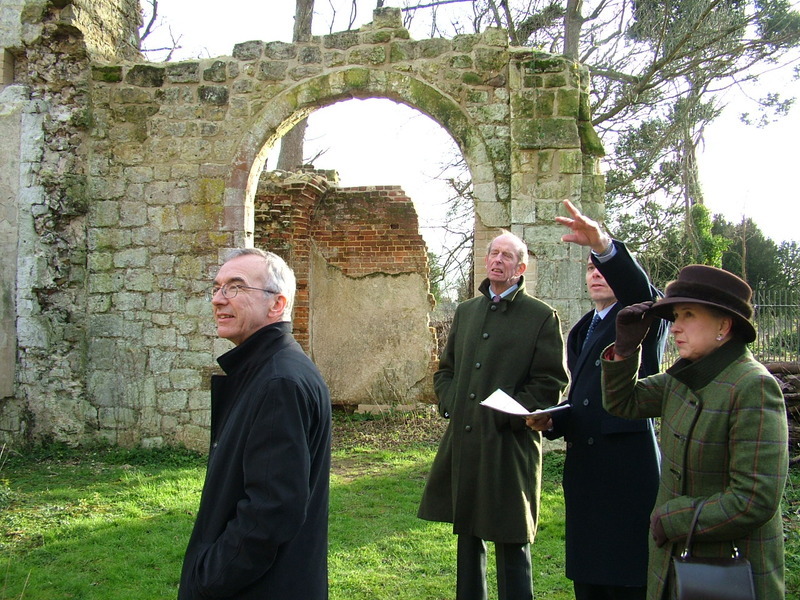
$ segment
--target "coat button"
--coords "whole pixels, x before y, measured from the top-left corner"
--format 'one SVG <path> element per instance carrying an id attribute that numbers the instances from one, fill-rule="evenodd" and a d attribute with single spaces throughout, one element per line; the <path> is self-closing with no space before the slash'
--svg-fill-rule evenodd
<path id="1" fill-rule="evenodd" d="M 595 361 L 595 366 L 599 367 L 601 365 L 601 361 L 599 359 Z"/>
<path id="2" fill-rule="evenodd" d="M 472 431 L 472 427 L 469 425 L 465 426 L 465 432 L 470 432 Z"/>
<path id="3" fill-rule="evenodd" d="M 591 436 L 590 438 L 588 438 L 587 443 L 588 445 L 592 445 L 594 444 L 594 440 Z"/>
<path id="4" fill-rule="evenodd" d="M 218 442 L 216 441 L 214 441 L 212 445 L 212 448 L 216 448 L 218 446 Z"/>
<path id="5" fill-rule="evenodd" d="M 482 368 L 481 367 L 481 363 L 479 362 L 475 364 L 475 368 L 478 369 Z"/>
<path id="6" fill-rule="evenodd" d="M 476 394 L 474 393 L 470 393 L 469 396 L 470 399 L 474 400 L 476 398 Z"/>
<path id="7" fill-rule="evenodd" d="M 567 444 L 567 448 L 572 448 L 573 444 L 572 442 L 568 442 Z"/>
<path id="8" fill-rule="evenodd" d="M 495 311 L 497 310 L 497 305 L 496 303 L 492 303 L 490 306 L 490 310 Z"/>
<path id="9" fill-rule="evenodd" d="M 482 335 L 483 339 L 487 339 L 489 338 L 489 334 L 487 333 L 483 333 Z"/>
<path id="10" fill-rule="evenodd" d="M 589 404 L 589 400 L 588 398 L 583 400 L 583 404 L 584 406 L 588 406 Z"/>

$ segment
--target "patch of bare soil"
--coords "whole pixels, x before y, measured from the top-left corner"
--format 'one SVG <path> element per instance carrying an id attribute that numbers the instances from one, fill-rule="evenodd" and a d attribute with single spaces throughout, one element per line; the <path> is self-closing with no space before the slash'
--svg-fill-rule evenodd
<path id="1" fill-rule="evenodd" d="M 336 412 L 334 416 L 332 448 L 334 452 L 357 449 L 400 451 L 413 445 L 428 445 L 436 447 L 447 425 L 447 421 L 439 416 L 436 407 L 423 407 L 410 412 L 389 412 L 379 415 L 355 415 Z M 332 472 L 342 477 L 351 478 L 366 474 L 372 467 L 360 456 L 336 456 L 332 463 Z"/>

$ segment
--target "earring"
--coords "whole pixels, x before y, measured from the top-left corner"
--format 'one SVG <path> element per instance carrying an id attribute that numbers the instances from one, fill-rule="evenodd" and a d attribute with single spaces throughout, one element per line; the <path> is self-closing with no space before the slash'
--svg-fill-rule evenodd
<path id="1" fill-rule="evenodd" d="M 723 341 L 721 340 L 725 337 L 724 336 L 723 334 L 719 334 L 716 338 L 717 341 Z"/>

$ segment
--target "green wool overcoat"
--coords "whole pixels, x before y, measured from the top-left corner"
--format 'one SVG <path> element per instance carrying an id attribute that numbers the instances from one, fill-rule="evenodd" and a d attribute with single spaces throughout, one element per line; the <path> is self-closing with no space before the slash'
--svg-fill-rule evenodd
<path id="1" fill-rule="evenodd" d="M 751 562 L 757 599 L 762 600 L 779 600 L 785 597 L 784 570 L 784 540 L 780 504 L 788 469 L 788 436 L 785 404 L 777 381 L 752 355 L 743 343 L 732 341 L 696 362 L 680 360 L 665 373 L 637 380 L 638 353 L 619 362 L 603 361 L 603 402 L 607 411 L 625 418 L 661 417 L 660 441 L 662 456 L 660 484 L 654 512 L 660 516 L 668 541 L 660 549 L 650 542 L 648 600 L 669 599 L 671 556 L 681 554 L 696 505 L 706 498 L 693 539 L 694 556 L 719 557 L 730 556 L 732 541 Z"/>
<path id="2" fill-rule="evenodd" d="M 517 290 L 495 305 L 488 297 L 488 279 L 480 287 L 481 295 L 458 305 L 434 381 L 440 412 L 450 421 L 441 441 L 426 484 L 418 514 L 422 519 L 453 523 L 453 532 L 501 543 L 524 543 L 533 541 L 537 527 L 541 481 L 541 434 L 526 427 L 522 417 L 504 414 L 478 404 L 499 387 L 530 410 L 551 406 L 557 403 L 568 381 L 559 319 L 552 307 L 526 294 L 522 278 Z"/>

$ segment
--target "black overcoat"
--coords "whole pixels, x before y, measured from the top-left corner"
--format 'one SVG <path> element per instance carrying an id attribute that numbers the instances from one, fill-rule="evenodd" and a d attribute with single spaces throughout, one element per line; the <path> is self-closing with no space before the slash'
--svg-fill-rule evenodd
<path id="1" fill-rule="evenodd" d="M 261 329 L 217 360 L 226 374 L 212 376 L 211 442 L 206 477 L 195 525 L 186 551 L 178 600 L 235 598 L 239 600 L 322 600 L 327 598 L 327 537 L 331 428 L 331 405 L 328 389 L 317 369 L 291 335 L 290 323 L 275 323 Z"/>
<path id="2" fill-rule="evenodd" d="M 581 349 L 594 310 L 583 316 L 570 331 L 567 341 L 567 356 L 571 377 L 569 396 L 570 410 L 554 414 L 554 430 L 545 436 L 552 439 L 564 436 L 567 448 L 563 479 L 566 513 L 566 576 L 574 581 L 594 585 L 641 586 L 646 584 L 647 570 L 649 516 L 656 497 L 659 475 L 659 456 L 652 420 L 626 420 L 609 414 L 603 409 L 600 354 L 615 338 L 615 318 L 620 309 L 631 304 L 655 299 L 659 294 L 622 242 L 614 241 L 618 253 L 604 264 L 593 257 L 594 263 L 614 292 L 618 302 L 598 325 L 587 345 Z M 665 321 L 657 318 L 643 345 L 642 375 L 658 372 L 668 327 Z"/>
<path id="3" fill-rule="evenodd" d="M 480 287 L 481 295 L 459 304 L 434 380 L 440 410 L 450 421 L 441 441 L 428 478 L 418 514 L 423 519 L 453 523 L 453 532 L 502 543 L 525 543 L 533 541 L 538 521 L 541 467 L 541 434 L 526 428 L 523 417 L 506 415 L 478 404 L 499 387 L 530 410 L 551 406 L 557 403 L 568 381 L 558 315 L 549 305 L 526 294 L 522 278 L 519 289 L 495 305 L 488 297 L 488 278 Z"/>

